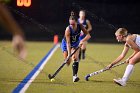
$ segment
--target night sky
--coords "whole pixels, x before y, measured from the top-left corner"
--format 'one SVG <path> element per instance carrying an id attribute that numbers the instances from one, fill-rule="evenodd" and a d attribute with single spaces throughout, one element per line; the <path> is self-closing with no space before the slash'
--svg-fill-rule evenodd
<path id="1" fill-rule="evenodd" d="M 13 0 L 7 5 L 13 8 L 15 10 L 19 11 L 24 14 L 30 18 L 32 18 L 38 22 L 39 23 L 48 27 L 54 31 L 54 35 L 55 33 L 59 34 L 63 34 L 66 26 L 68 25 L 68 19 L 70 15 L 70 11 L 74 10 L 77 14 L 78 16 L 79 9 L 85 9 L 87 12 L 87 17 L 91 22 L 93 27 L 94 35 L 94 39 L 97 38 L 101 39 L 104 35 L 105 38 L 111 38 L 114 34 L 115 29 L 111 26 L 117 27 L 116 28 L 120 27 L 124 27 L 128 29 L 130 33 L 136 33 L 140 34 L 140 11 L 140 2 L 136 0 L 32 0 L 32 5 L 29 7 L 17 7 L 16 4 L 16 0 Z M 24 25 L 23 28 L 29 28 L 29 25 L 26 25 L 25 20 L 25 18 L 22 18 L 21 15 L 17 14 L 12 10 L 10 10 L 14 17 L 19 23 L 20 24 Z M 30 23 L 30 29 L 32 29 L 37 25 L 32 25 L 35 23 L 31 22 Z M 30 36 L 29 31 L 24 31 L 28 33 L 26 34 Z M 40 37 L 43 37 L 42 33 L 41 35 L 40 33 Z M 105 37 L 104 34 L 107 34 Z"/>

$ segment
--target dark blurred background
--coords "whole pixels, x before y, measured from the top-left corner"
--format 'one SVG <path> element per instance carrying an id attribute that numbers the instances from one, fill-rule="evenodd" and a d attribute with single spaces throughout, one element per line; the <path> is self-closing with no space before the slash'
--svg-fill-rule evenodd
<path id="1" fill-rule="evenodd" d="M 128 29 L 130 33 L 135 33 L 140 34 L 140 6 L 140 2 L 136 0 L 32 0 L 32 5 L 29 7 L 17 7 L 16 4 L 16 0 L 13 0 L 8 4 L 7 5 L 13 16 L 24 30 L 26 37 L 27 40 L 35 40 L 52 41 L 55 34 L 58 34 L 60 39 L 59 38 L 60 42 L 63 37 L 65 29 L 68 24 L 68 20 L 70 15 L 70 11 L 74 10 L 77 14 L 77 17 L 80 9 L 85 9 L 87 12 L 87 19 L 89 19 L 90 20 L 93 27 L 93 29 L 92 34 L 91 32 L 92 38 L 88 41 L 91 42 L 116 42 L 114 36 L 115 28 L 122 27 L 124 27 Z M 0 28 L 0 40 L 11 39 L 11 35 L 7 32 L 5 30 L 1 25 Z"/>

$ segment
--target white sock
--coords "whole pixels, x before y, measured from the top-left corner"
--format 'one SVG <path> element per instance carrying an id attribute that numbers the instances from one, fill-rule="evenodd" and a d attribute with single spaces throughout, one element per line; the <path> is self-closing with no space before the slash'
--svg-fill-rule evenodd
<path id="1" fill-rule="evenodd" d="M 134 65 L 129 64 L 126 68 L 125 72 L 122 79 L 125 83 L 129 78 L 133 70 L 134 66 Z"/>

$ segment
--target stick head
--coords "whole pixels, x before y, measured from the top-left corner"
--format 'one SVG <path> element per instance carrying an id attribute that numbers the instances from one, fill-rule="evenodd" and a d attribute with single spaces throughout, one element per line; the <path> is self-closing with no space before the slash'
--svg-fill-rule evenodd
<path id="1" fill-rule="evenodd" d="M 49 79 L 52 79 L 53 78 L 50 73 L 48 76 Z"/>
<path id="2" fill-rule="evenodd" d="M 89 81 L 90 74 L 89 74 L 85 76 L 85 80 L 88 81 Z"/>

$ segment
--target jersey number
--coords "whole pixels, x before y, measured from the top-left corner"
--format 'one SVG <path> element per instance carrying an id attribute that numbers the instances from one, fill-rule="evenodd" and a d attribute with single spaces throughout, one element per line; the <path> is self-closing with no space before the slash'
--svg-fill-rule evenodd
<path id="1" fill-rule="evenodd" d="M 72 36 L 72 42 L 76 42 L 76 38 L 77 40 L 76 36 Z"/>

